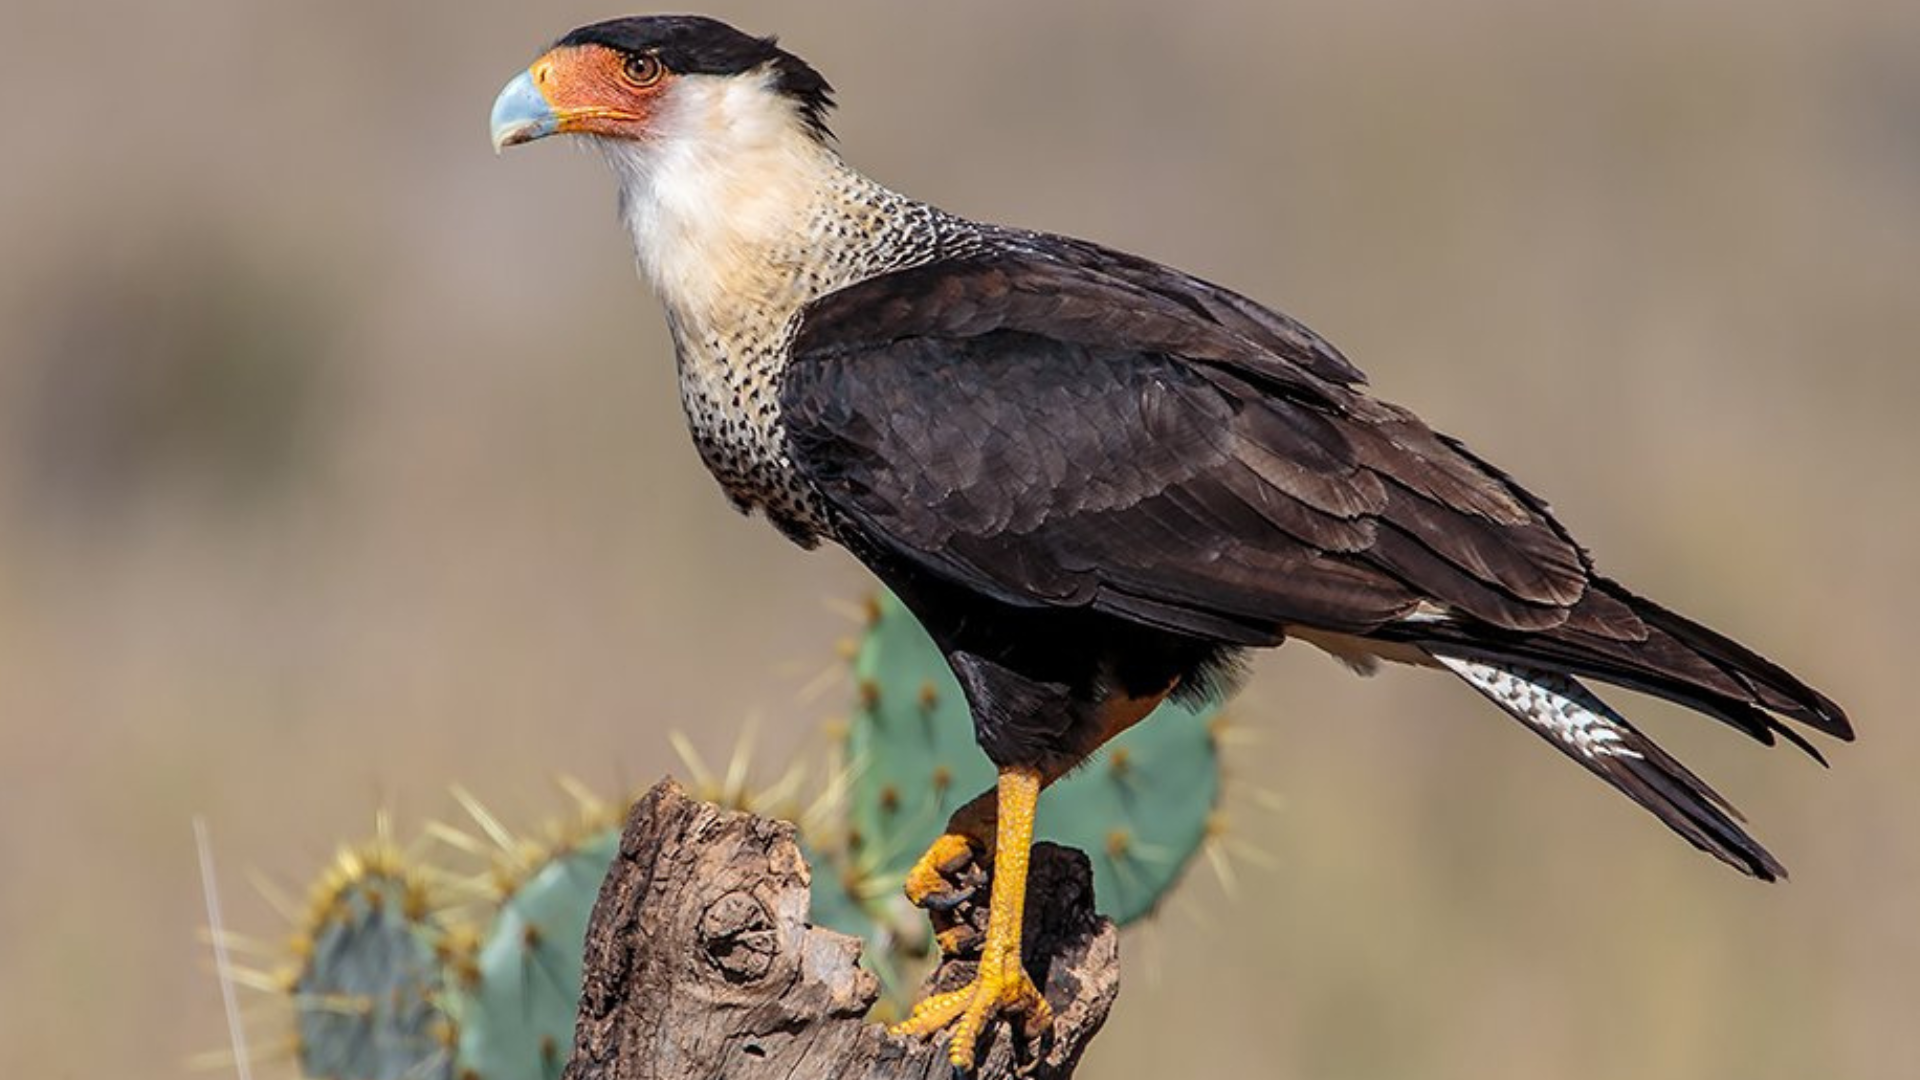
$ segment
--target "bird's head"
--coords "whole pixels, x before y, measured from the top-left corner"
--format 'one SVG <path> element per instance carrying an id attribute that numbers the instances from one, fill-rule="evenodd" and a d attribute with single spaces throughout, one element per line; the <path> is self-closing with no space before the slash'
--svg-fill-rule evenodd
<path id="1" fill-rule="evenodd" d="M 574 29 L 504 87 L 491 114 L 492 139 L 497 150 L 557 134 L 577 134 L 624 144 L 633 153 L 683 140 L 748 139 L 796 130 L 819 142 L 829 139 L 824 117 L 831 104 L 831 86 L 811 67 L 767 38 L 754 37 L 717 20 L 696 16 L 625 17 Z"/>
<path id="2" fill-rule="evenodd" d="M 833 147 L 825 122 L 832 88 L 813 68 L 774 43 L 703 16 L 628 17 L 581 27 L 562 38 L 500 92 L 490 118 L 495 149 L 561 134 L 580 135 L 602 152 L 616 176 L 620 217 L 630 234 L 641 270 L 681 322 L 711 321 L 744 304 L 765 307 L 801 288 L 791 261 L 767 257 L 767 251 L 809 241 L 816 212 L 846 184 L 848 170 Z"/>

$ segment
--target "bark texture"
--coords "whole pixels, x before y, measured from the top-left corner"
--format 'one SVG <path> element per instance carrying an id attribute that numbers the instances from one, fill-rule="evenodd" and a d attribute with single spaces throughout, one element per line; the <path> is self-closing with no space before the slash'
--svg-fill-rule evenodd
<path id="1" fill-rule="evenodd" d="M 580 1014 L 565 1080 L 787 1080 L 791 1078 L 952 1078 L 943 1040 L 900 1039 L 864 1018 L 880 992 L 876 978 L 858 966 L 859 941 L 807 923 L 810 877 L 790 825 L 696 801 L 666 779 L 635 803 L 589 923 Z M 1029 885 L 1026 962 L 1056 1013 L 1051 1031 L 1031 1040 L 998 1023 L 981 1040 L 976 1078 L 1068 1078 L 1118 993 L 1117 931 L 1094 913 L 1090 870 L 1083 854 L 1051 845 L 1037 845 Z M 971 961 L 948 960 L 933 979 L 938 987 L 958 986 L 974 974 Z M 984 920 L 984 906 L 962 905 L 963 919 Z"/>

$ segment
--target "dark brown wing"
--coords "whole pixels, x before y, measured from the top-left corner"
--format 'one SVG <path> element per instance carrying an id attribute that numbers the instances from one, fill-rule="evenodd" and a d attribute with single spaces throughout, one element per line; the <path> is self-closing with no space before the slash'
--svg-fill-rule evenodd
<path id="1" fill-rule="evenodd" d="M 1089 244 L 1021 233 L 995 254 L 897 272 L 830 295 L 803 314 L 782 396 L 794 464 L 872 544 L 920 569 L 1015 604 L 1084 605 L 1166 629 L 1238 643 L 1273 642 L 1290 626 L 1407 642 L 1437 654 L 1516 661 L 1628 685 L 1693 705 L 1769 743 L 1781 726 L 1768 709 L 1844 737 L 1850 729 L 1833 703 L 1747 650 L 1595 576 L 1588 559 L 1534 495 L 1407 412 L 1364 395 L 1358 372 L 1312 332 L 1220 288 Z"/>
<path id="2" fill-rule="evenodd" d="M 1547 520 L 1413 419 L 1315 372 L 1352 373 L 1333 351 L 1304 332 L 1267 341 L 1130 282 L 1048 259 L 1012 258 L 923 266 L 831 295 L 807 314 L 796 344 L 782 408 L 802 471 L 901 554 L 1013 602 L 1089 603 L 1185 628 L 1230 637 L 1233 625 L 1297 623 L 1361 633 L 1410 613 L 1422 600 L 1446 604 L 1515 630 L 1555 624 L 1585 589 L 1584 557 Z"/>

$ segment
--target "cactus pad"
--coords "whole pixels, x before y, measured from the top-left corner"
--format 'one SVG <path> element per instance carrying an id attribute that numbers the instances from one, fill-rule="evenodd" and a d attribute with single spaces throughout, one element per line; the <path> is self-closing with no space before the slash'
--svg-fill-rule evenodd
<path id="1" fill-rule="evenodd" d="M 618 848 L 619 829 L 610 826 L 564 846 L 536 864 L 536 869 L 506 894 L 496 914 L 477 940 L 477 952 L 463 969 L 449 1003 L 459 1029 L 457 1052 L 460 1077 L 481 1080 L 555 1080 L 571 1050 L 582 977 L 582 953 L 588 919 L 602 881 Z"/>
<path id="2" fill-rule="evenodd" d="M 310 924 L 300 934 L 298 950 L 304 958 L 289 987 L 295 1011 L 296 1057 L 303 1075 L 317 1080 L 446 1080 L 451 1074 L 445 1022 L 437 1006 L 445 979 L 432 942 L 438 933 L 424 889 L 390 851 L 376 848 L 343 854 L 317 890 Z"/>

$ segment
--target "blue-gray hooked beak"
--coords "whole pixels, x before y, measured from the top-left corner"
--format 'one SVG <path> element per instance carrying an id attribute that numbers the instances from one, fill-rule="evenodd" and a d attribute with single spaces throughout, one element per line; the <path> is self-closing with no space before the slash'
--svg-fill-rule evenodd
<path id="1" fill-rule="evenodd" d="M 496 99 L 490 117 L 492 143 L 496 153 L 507 147 L 535 140 L 553 134 L 558 130 L 559 122 L 549 102 L 535 84 L 530 71 L 523 71 L 506 84 Z"/>

